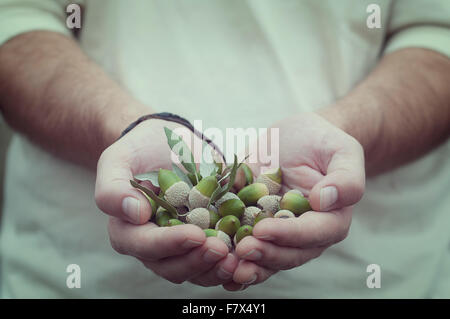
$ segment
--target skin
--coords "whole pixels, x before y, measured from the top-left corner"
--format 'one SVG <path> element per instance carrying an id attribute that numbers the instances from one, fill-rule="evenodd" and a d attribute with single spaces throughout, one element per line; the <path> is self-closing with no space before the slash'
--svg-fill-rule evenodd
<path id="1" fill-rule="evenodd" d="M 112 247 L 120 253 L 138 258 L 145 266 L 169 281 L 179 283 L 187 280 L 202 286 L 222 285 L 229 290 L 236 290 L 265 281 L 277 271 L 297 267 L 317 256 L 327 247 L 345 238 L 351 223 L 352 206 L 360 200 L 364 191 L 365 174 L 374 175 L 410 161 L 428 152 L 448 138 L 450 125 L 450 93 L 446 85 L 450 82 L 450 60 L 435 52 L 423 49 L 404 49 L 385 56 L 371 74 L 346 96 L 331 106 L 314 113 L 294 115 L 273 125 L 280 128 L 281 143 L 280 148 L 280 160 L 285 178 L 285 188 L 299 188 L 309 195 L 313 210 L 294 220 L 262 220 L 253 230 L 254 237 L 245 237 L 238 245 L 235 253 L 231 254 L 224 243 L 214 237 L 206 238 L 203 231 L 192 225 L 159 228 L 147 221 L 153 212 L 144 196 L 129 185 L 129 179 L 135 174 L 161 167 L 169 167 L 169 159 L 162 126 L 174 127 L 172 123 L 154 120 L 141 123 L 122 139 L 116 141 L 121 131 L 130 123 L 143 114 L 153 113 L 152 109 L 135 100 L 83 54 L 75 42 L 59 34 L 37 31 L 19 35 L 0 47 L 0 106 L 5 119 L 13 128 L 53 154 L 95 169 L 97 162 L 96 203 L 101 210 L 111 216 L 108 228 Z M 338 189 L 338 200 L 330 207 L 321 207 L 320 190 L 331 185 Z M 124 214 L 123 202 L 128 196 L 139 201 L 138 213 L 132 216 Z M 256 175 L 259 168 L 253 167 Z"/>

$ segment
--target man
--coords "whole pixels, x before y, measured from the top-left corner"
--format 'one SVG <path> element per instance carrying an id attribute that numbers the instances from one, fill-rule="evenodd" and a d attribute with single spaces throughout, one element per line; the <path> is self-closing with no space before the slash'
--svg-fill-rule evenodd
<path id="1" fill-rule="evenodd" d="M 2 297 L 26 297 L 223 297 L 230 296 L 296 298 L 310 297 L 450 297 L 449 207 L 450 166 L 448 137 L 450 124 L 449 4 L 445 1 L 195 1 L 145 1 L 131 3 L 123 1 L 87 1 L 78 40 L 74 40 L 65 23 L 66 1 L 45 0 L 34 3 L 4 0 L 0 1 L 0 106 L 5 119 L 17 131 L 9 151 L 2 235 Z M 280 128 L 280 162 L 287 187 L 301 189 L 308 194 L 314 210 L 292 222 L 270 220 L 255 228 L 254 238 L 245 238 L 232 254 L 215 238 L 206 238 L 198 228 L 188 225 L 175 228 L 157 228 L 146 222 L 151 214 L 149 203 L 127 183 L 133 174 L 169 165 L 169 154 L 162 128 L 176 124 L 158 120 L 146 120 L 116 142 L 122 130 L 142 115 L 166 110 L 191 119 L 202 119 L 204 127 L 271 127 Z M 80 288 L 68 289 L 66 267 L 74 263 L 80 267 Z M 376 4 L 381 16 L 380 29 L 368 22 L 371 4 Z M 370 284 L 368 269 L 376 269 L 375 285 Z M 109 247 L 106 225 L 111 243 L 120 256 Z M 95 203 L 105 214 L 98 214 Z"/>

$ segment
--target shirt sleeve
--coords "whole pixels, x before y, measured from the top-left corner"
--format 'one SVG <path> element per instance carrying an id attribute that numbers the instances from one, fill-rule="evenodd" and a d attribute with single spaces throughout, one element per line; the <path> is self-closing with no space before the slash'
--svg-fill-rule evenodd
<path id="1" fill-rule="evenodd" d="M 446 0 L 398 0 L 392 4 L 392 12 L 389 20 L 387 33 L 388 37 L 384 52 L 386 54 L 403 48 L 412 47 L 419 47 L 434 50 L 446 56 L 450 57 L 450 1 Z"/>
<path id="2" fill-rule="evenodd" d="M 0 45 L 12 38 L 22 33 L 38 30 L 52 31 L 71 36 L 71 30 L 66 27 L 66 1 L 56 0 L 0 0 Z"/>

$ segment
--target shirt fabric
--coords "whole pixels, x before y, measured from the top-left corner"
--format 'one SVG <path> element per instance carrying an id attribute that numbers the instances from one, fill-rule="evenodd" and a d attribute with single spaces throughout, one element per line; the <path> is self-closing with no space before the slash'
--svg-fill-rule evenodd
<path id="1" fill-rule="evenodd" d="M 295 113 L 314 110 L 333 102 L 347 93 L 372 70 L 383 54 L 407 47 L 424 47 L 450 56 L 450 3 L 446 1 L 331 1 L 203 1 L 86 1 L 79 43 L 85 52 L 137 98 L 156 110 L 173 112 L 192 120 L 203 119 L 203 128 L 250 127 L 269 127 L 274 122 Z M 176 285 L 158 277 L 132 257 L 116 254 L 111 247 L 107 232 L 107 216 L 98 210 L 93 199 L 95 175 L 90 171 L 50 155 L 19 134 L 14 135 L 8 154 L 1 238 L 1 297 L 6 298 L 116 298 L 241 298 L 339 298 L 450 297 L 450 143 L 445 143 L 425 156 L 390 172 L 368 180 L 365 196 L 356 206 L 349 236 L 342 242 L 329 248 L 318 258 L 300 267 L 278 273 L 265 282 L 241 292 L 227 292 L 221 287 L 199 287 L 189 283 Z M 65 23 L 67 1 L 49 0 L 32 1 L 18 0 L 0 0 L 0 44 L 21 33 L 34 30 L 48 30 L 72 36 Z M 366 27 L 367 5 L 377 3 L 381 9 L 381 29 Z M 68 289 L 66 266 L 77 263 L 81 269 L 81 288 Z M 366 283 L 370 263 L 381 266 L 381 288 L 368 289 Z"/>

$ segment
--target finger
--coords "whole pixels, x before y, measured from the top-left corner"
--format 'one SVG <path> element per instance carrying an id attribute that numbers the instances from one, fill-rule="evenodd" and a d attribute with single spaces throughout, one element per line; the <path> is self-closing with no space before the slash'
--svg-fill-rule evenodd
<path id="1" fill-rule="evenodd" d="M 282 247 L 266 241 L 259 240 L 252 236 L 247 236 L 236 246 L 236 254 L 242 259 L 254 262 L 256 265 L 273 270 L 285 270 L 294 268 L 304 264 L 310 260 L 319 257 L 324 248 L 301 249 L 288 247 Z"/>
<path id="2" fill-rule="evenodd" d="M 359 143 L 355 142 L 350 147 L 337 151 L 332 157 L 330 162 L 327 167 L 326 176 L 312 188 L 309 198 L 312 208 L 317 211 L 327 211 L 356 204 L 362 198 L 365 187 L 364 153 L 362 148 Z"/>
<path id="3" fill-rule="evenodd" d="M 253 236 L 259 239 L 271 242 L 280 246 L 284 246 L 300 248 L 306 248 L 326 246 L 336 243 L 344 239 L 347 235 L 351 224 L 352 208 L 348 207 L 341 210 L 328 212 L 321 212 L 309 211 L 296 218 L 281 219 L 279 218 L 266 218 L 257 223 L 253 230 Z"/>
<path id="4" fill-rule="evenodd" d="M 222 259 L 226 257 L 229 251 L 225 243 L 219 239 L 214 237 L 208 237 L 204 244 L 200 247 L 194 249 L 186 255 L 170 257 L 156 261 L 143 261 L 145 266 L 146 266 L 162 277 L 174 283 L 178 284 L 197 276 L 201 273 L 205 272 L 212 268 Z"/>
<path id="5" fill-rule="evenodd" d="M 206 241 L 206 237 L 204 233 L 199 227 L 192 225 L 182 225 L 170 227 L 159 227 L 153 223 L 149 223 L 142 225 L 134 225 L 117 218 L 110 218 L 108 229 L 110 237 L 111 245 L 117 252 L 148 260 L 157 260 L 171 256 L 182 255 L 196 247 L 201 246 Z"/>
<path id="6" fill-rule="evenodd" d="M 236 283 L 234 281 L 230 281 L 230 282 L 223 284 L 223 288 L 226 290 L 235 292 L 236 291 L 240 291 L 244 290 L 249 287 L 248 286 Z"/>
<path id="7" fill-rule="evenodd" d="M 97 174 L 95 190 L 95 197 L 96 203 L 99 209 L 108 214 L 128 221 L 135 224 L 142 224 L 146 222 L 150 219 L 152 213 L 150 203 L 140 191 L 131 187 L 130 180 L 133 179 L 133 175 L 129 160 L 127 156 L 128 152 L 122 146 L 112 145 L 102 153 L 97 165 Z"/>
<path id="8" fill-rule="evenodd" d="M 234 255 L 229 252 L 226 257 L 217 263 L 215 267 L 205 273 L 195 277 L 189 281 L 198 285 L 207 287 L 210 286 L 215 286 L 229 282 L 232 278 L 234 271 L 238 265 L 239 259 Z"/>
<path id="9" fill-rule="evenodd" d="M 235 271 L 233 276 L 233 280 L 235 283 L 247 286 L 261 283 L 268 279 L 271 276 L 277 272 L 277 271 L 261 267 L 251 261 L 241 260 L 238 265 Z"/>

